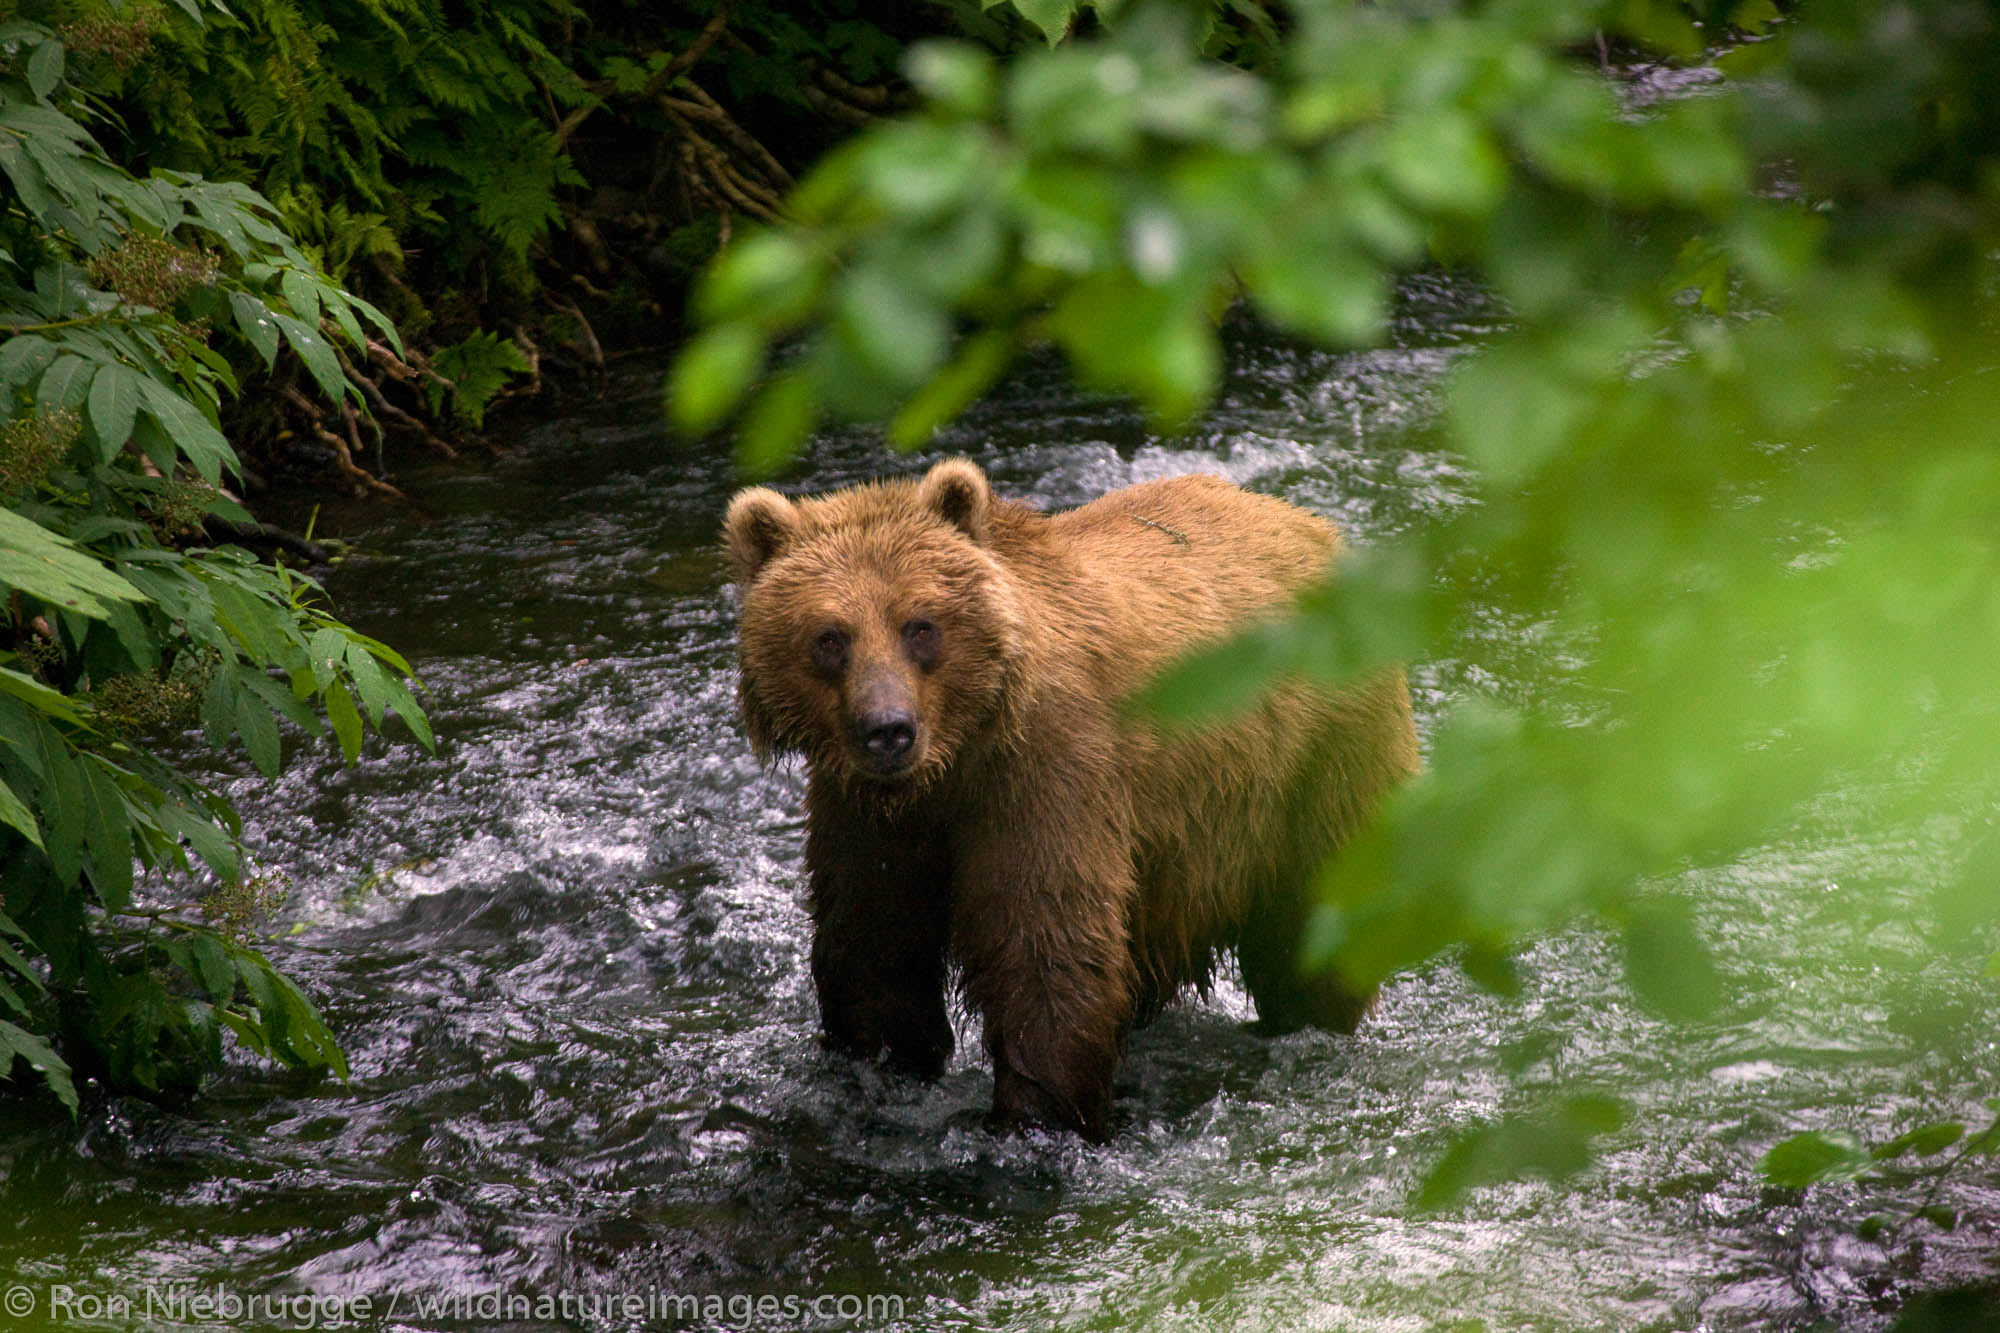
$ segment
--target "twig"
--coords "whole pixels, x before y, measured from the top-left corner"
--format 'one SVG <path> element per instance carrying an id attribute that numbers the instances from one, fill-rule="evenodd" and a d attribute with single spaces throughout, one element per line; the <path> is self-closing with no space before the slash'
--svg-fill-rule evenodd
<path id="1" fill-rule="evenodd" d="M 1142 515 L 1136 514 L 1128 515 L 1136 522 L 1159 531 L 1170 537 L 1176 545 L 1183 547 L 1191 547 L 1191 542 L 1185 533 Z"/>

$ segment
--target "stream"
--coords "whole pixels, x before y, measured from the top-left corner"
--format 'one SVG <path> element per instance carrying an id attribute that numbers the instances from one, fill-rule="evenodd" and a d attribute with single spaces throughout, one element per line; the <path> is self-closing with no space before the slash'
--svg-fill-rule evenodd
<path id="1" fill-rule="evenodd" d="M 1701 929 L 1742 991 L 1716 1023 L 1674 1026 L 1635 1004 L 1609 939 L 1582 927 L 1536 944 L 1514 999 L 1481 992 L 1448 959 L 1396 979 L 1357 1035 L 1254 1036 L 1247 999 L 1232 980 L 1138 1032 L 1119 1074 L 1115 1139 L 1102 1149 L 1054 1136 L 995 1137 L 981 1123 L 991 1092 L 971 1021 L 943 1080 L 923 1086 L 821 1052 L 806 963 L 799 772 L 758 766 L 733 717 L 734 600 L 713 541 L 736 479 L 725 450 L 673 440 L 659 420 L 660 363 L 634 363 L 562 419 L 514 423 L 501 458 L 413 467 L 398 477 L 422 510 L 328 508 L 319 525 L 362 551 L 324 578 L 343 616 L 407 654 L 428 686 L 438 754 L 372 737 L 355 767 L 294 736 L 283 778 L 266 784 L 239 757 L 215 772 L 244 808 L 251 842 L 288 894 L 269 948 L 320 1004 L 353 1064 L 349 1083 L 292 1076 L 239 1057 L 186 1109 L 97 1099 L 80 1123 L 0 1102 L 0 1287 L 27 1289 L 35 1307 L 8 1328 L 225 1329 L 347 1326 L 389 1330 L 944 1329 L 1352 1330 L 1356 1333 L 1884 1329 L 1916 1292 L 1994 1279 L 2000 1188 L 1989 1169 L 1796 1191 L 1761 1184 L 1757 1158 L 1788 1133 L 1822 1127 L 1882 1137 L 1930 1118 L 1988 1119 L 1980 1096 L 2000 1090 L 1994 991 L 1961 961 L 1939 958 L 1911 915 L 1973 822 L 1947 814 L 1859 836 L 1839 801 L 1803 815 L 1797 840 L 1687 877 L 1703 894 Z M 1474 295 L 1432 278 L 1410 285 L 1389 347 L 1334 355 L 1234 329 L 1224 400 L 1187 436 L 1157 438 L 1126 407 L 1079 396 L 1054 365 L 1031 364 L 928 454 L 894 457 L 864 431 L 821 435 L 784 486 L 820 491 L 965 452 L 1009 495 L 1060 508 L 1143 479 L 1203 469 L 1330 515 L 1364 545 L 1474 503 L 1472 477 L 1437 441 L 1435 392 L 1442 368 L 1495 321 Z M 1631 1109 L 1596 1165 L 1572 1181 L 1493 1184 L 1447 1212 L 1416 1212 L 1409 1196 L 1457 1133 L 1552 1087 L 1609 1089 Z M 1507 662 L 1536 650 L 1502 630 L 1412 674 L 1424 721 L 1465 692 L 1510 687 Z M 1864 1241 L 1858 1223 L 1930 1202 L 1959 1211 L 1953 1232 L 1922 1223 Z"/>

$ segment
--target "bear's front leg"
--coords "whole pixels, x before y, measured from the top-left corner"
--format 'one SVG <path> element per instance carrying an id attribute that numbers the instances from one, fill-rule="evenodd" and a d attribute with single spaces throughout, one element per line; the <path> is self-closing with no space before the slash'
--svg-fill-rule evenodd
<path id="1" fill-rule="evenodd" d="M 986 1047 L 993 1061 L 995 1118 L 1005 1127 L 1034 1124 L 1075 1131 L 1097 1143 L 1109 1138 L 1113 1076 L 1133 1015 L 1138 981 L 1126 927 L 1134 883 L 1122 821 L 1100 801 L 1052 800 L 1080 789 L 1056 784 L 984 823 L 961 848 L 955 874 L 952 948 L 962 967 L 967 996 L 983 1015 Z"/>
<path id="2" fill-rule="evenodd" d="M 840 802 L 816 781 L 809 788 L 806 860 L 810 875 L 810 909 L 814 922 L 811 965 L 825 1039 L 832 1048 L 868 1060 L 886 1051 L 893 1066 L 926 1080 L 940 1075 L 953 1047 L 953 1034 L 945 1004 L 945 962 L 950 911 L 950 878 L 942 840 L 911 822 L 891 820 Z"/>

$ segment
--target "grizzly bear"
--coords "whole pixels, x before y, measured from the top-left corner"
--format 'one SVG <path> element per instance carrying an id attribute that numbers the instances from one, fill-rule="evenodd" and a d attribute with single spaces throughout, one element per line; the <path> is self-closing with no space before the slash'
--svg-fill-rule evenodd
<path id="1" fill-rule="evenodd" d="M 741 591 L 740 712 L 757 754 L 805 756 L 811 969 L 828 1044 L 928 1078 L 938 1076 L 953 1046 L 947 974 L 982 1020 L 999 1122 L 1069 1128 L 1100 1142 L 1109 1132 L 1113 1072 L 1129 1030 L 1186 987 L 1206 987 L 1219 953 L 1233 948 L 1264 1028 L 1353 1027 L 1371 1000 L 1328 975 L 1303 975 L 1295 962 L 1315 869 L 1420 762 L 1406 683 L 1393 670 L 1341 692 L 1287 682 L 1245 714 L 1172 733 L 1130 716 L 1128 697 L 1174 659 L 1286 608 L 1297 592 L 1326 577 L 1342 542 L 1328 521 L 1206 475 L 1138 484 L 1052 516 L 996 497 L 978 466 L 952 458 L 919 479 L 870 484 L 799 502 L 761 486 L 739 492 L 728 509 L 724 539 Z"/>

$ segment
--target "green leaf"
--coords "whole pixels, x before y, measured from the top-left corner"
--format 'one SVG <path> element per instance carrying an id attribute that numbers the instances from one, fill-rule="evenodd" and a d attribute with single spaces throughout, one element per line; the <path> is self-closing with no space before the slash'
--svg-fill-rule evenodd
<path id="1" fill-rule="evenodd" d="M 1389 292 L 1386 277 L 1370 257 L 1330 239 L 1322 244 L 1270 249 L 1260 253 L 1246 266 L 1245 276 L 1253 301 L 1272 318 L 1302 333 L 1339 345 L 1361 345 L 1376 340 L 1384 326 Z"/>
<path id="2" fill-rule="evenodd" d="M 121 911 L 129 904 L 133 881 L 133 855 L 132 830 L 124 796 L 114 780 L 104 770 L 103 762 L 91 755 L 81 763 L 84 798 L 84 832 L 90 855 L 92 878 L 100 901 L 111 911 Z"/>
<path id="3" fill-rule="evenodd" d="M 238 694 L 234 700 L 236 729 L 243 738 L 254 763 L 266 777 L 275 778 L 279 770 L 281 756 L 279 735 L 274 717 L 268 706 L 255 694 L 247 691 Z"/>
<path id="4" fill-rule="evenodd" d="M 320 300 L 317 285 L 309 275 L 299 269 L 287 268 L 280 272 L 280 289 L 295 318 L 309 327 L 318 327 L 320 312 Z"/>
<path id="5" fill-rule="evenodd" d="M 399 333 L 393 323 L 374 305 L 350 293 L 345 293 L 345 298 L 350 307 L 376 327 L 390 346 L 399 356 L 404 354 L 404 347 Z"/>
<path id="6" fill-rule="evenodd" d="M 434 753 L 436 749 L 435 739 L 424 711 L 400 679 L 385 673 L 383 683 L 388 695 L 389 704 L 426 750 Z"/>
<path id="7" fill-rule="evenodd" d="M 40 334 L 12 335 L 0 344 L 0 389 L 9 392 L 38 379 L 59 354 L 59 345 Z"/>
<path id="8" fill-rule="evenodd" d="M 4 780 L 0 778 L 0 821 L 17 830 L 38 848 L 43 846 L 41 832 L 32 813 Z"/>
<path id="9" fill-rule="evenodd" d="M 31 91 L 37 99 L 46 100 L 60 81 L 64 72 L 65 56 L 63 43 L 51 37 L 45 37 L 35 47 L 26 64 L 26 77 Z"/>
<path id="10" fill-rule="evenodd" d="M 796 371 L 788 371 L 773 377 L 753 402 L 745 414 L 736 456 L 739 469 L 748 478 L 770 477 L 797 455 L 809 434 L 817 414 L 810 383 Z"/>
<path id="11" fill-rule="evenodd" d="M 1615 1098 L 1586 1094 L 1570 1097 L 1546 1109 L 1507 1117 L 1464 1133 L 1426 1175 L 1412 1201 L 1417 1210 L 1428 1211 L 1451 1206 L 1469 1189 L 1526 1176 L 1539 1176 L 1560 1184 L 1588 1167 L 1596 1155 L 1592 1139 L 1617 1130 L 1625 1121 L 1625 1106 Z"/>
<path id="12" fill-rule="evenodd" d="M 314 631 L 307 645 L 306 652 L 318 687 L 324 691 L 338 679 L 338 669 L 345 659 L 348 641 L 341 629 L 331 626 L 323 626 Z"/>
<path id="13" fill-rule="evenodd" d="M 1947 1233 L 1955 1231 L 1960 1219 L 1957 1211 L 1945 1205 L 1931 1204 L 1917 1210 L 1916 1216 L 1931 1223 Z"/>
<path id="14" fill-rule="evenodd" d="M 836 293 L 831 324 L 852 359 L 896 392 L 905 392 L 922 382 L 944 358 L 951 329 L 944 310 L 887 272 L 867 267 L 850 275 Z"/>
<path id="15" fill-rule="evenodd" d="M 185 840 L 219 877 L 226 881 L 234 881 L 242 875 L 237 843 L 226 831 L 199 813 L 168 803 L 163 803 L 155 809 L 155 816 L 161 826 L 171 834 Z"/>
<path id="16" fill-rule="evenodd" d="M 352 764 L 358 758 L 363 734 L 362 722 L 346 683 L 335 679 L 324 689 L 323 698 L 328 718 L 347 763 Z"/>
<path id="17" fill-rule="evenodd" d="M 998 81 L 991 56 L 967 42 L 932 40 L 913 44 L 904 62 L 910 82 L 930 101 L 968 118 L 983 118 L 995 104 Z"/>
<path id="18" fill-rule="evenodd" d="M 688 343 L 671 368 L 667 401 L 669 417 L 674 428 L 687 436 L 701 436 L 714 429 L 729 415 L 762 368 L 767 344 L 763 332 L 750 322 L 729 322 L 704 331 Z"/>
<path id="19" fill-rule="evenodd" d="M 141 375 L 116 362 L 105 364 L 94 379 L 89 396 L 90 421 L 98 437 L 100 461 L 108 461 L 119 453 L 131 436 L 139 404 Z"/>
<path id="20" fill-rule="evenodd" d="M 780 231 L 760 231 L 741 236 L 722 252 L 700 282 L 694 295 L 694 309 L 703 324 L 715 325 L 738 319 L 753 321 L 772 333 L 794 325 L 816 302 L 820 274 L 812 254 L 797 237 Z"/>
<path id="21" fill-rule="evenodd" d="M 1695 934 L 1686 904 L 1666 900 L 1635 903 L 1623 934 L 1625 975 L 1643 1004 L 1676 1021 L 1696 1021 L 1711 1016 L 1722 1000 L 1722 981 L 1707 945 Z"/>
<path id="22" fill-rule="evenodd" d="M 49 412 L 76 408 L 84 402 L 89 391 L 89 384 L 102 363 L 77 355 L 59 355 L 44 373 L 36 390 L 36 405 L 40 411 Z"/>
<path id="23" fill-rule="evenodd" d="M 1873 1165 L 1873 1158 L 1854 1136 L 1840 1131 L 1809 1131 L 1782 1141 L 1767 1152 L 1761 1162 L 1761 1168 L 1766 1178 L 1778 1185 L 1799 1188 L 1816 1183 L 1855 1180 Z"/>
<path id="24" fill-rule="evenodd" d="M 267 370 L 273 368 L 280 343 L 280 334 L 271 310 L 259 299 L 244 291 L 230 291 L 229 299 L 237 328 L 263 360 Z"/>
<path id="25" fill-rule="evenodd" d="M 353 686 L 366 717 L 379 731 L 389 702 L 387 683 L 381 665 L 362 643 L 348 641 L 345 650 L 345 661 Z"/>
<path id="26" fill-rule="evenodd" d="M 10 510 L 0 509 L 0 588 L 12 588 L 40 600 L 100 620 L 110 614 L 106 602 L 143 601 L 143 595 L 126 580 L 71 543 Z"/>
<path id="27" fill-rule="evenodd" d="M 224 436 L 197 408 L 171 389 L 149 378 L 140 378 L 138 382 L 144 409 L 205 480 L 219 485 L 225 468 L 232 472 L 240 470 L 239 460 Z"/>
<path id="28" fill-rule="evenodd" d="M 224 944 L 207 932 L 190 932 L 189 949 L 195 972 L 195 978 L 218 1005 L 227 1004 L 234 996 L 237 983 L 237 974 Z"/>
<path id="29" fill-rule="evenodd" d="M 270 315 L 284 338 L 300 357 L 326 397 L 334 403 L 342 402 L 350 390 L 333 349 L 317 328 L 273 311 Z"/>
<path id="30" fill-rule="evenodd" d="M 272 1048 L 264 1029 L 258 1021 L 228 1008 L 217 1008 L 217 1016 L 237 1037 L 242 1044 L 253 1053 L 267 1059 L 273 1058 Z"/>
<path id="31" fill-rule="evenodd" d="M 1128 711 L 1171 730 L 1228 717 L 1250 708 L 1293 664 L 1292 637 L 1284 626 L 1259 626 L 1240 633 L 1223 642 L 1188 655 L 1163 670 L 1131 700 Z M 1174 532 L 1168 528 L 1154 534 L 1164 558 L 1173 550 Z"/>
<path id="32" fill-rule="evenodd" d="M 1919 1156 L 1933 1156 L 1956 1143 L 1965 1135 L 1965 1126 L 1958 1122 L 1947 1121 L 1927 1124 L 1905 1132 L 1871 1150 L 1870 1155 L 1874 1160 L 1884 1161 L 1912 1152 Z"/>
<path id="33" fill-rule="evenodd" d="M 39 728 L 38 739 L 42 749 L 41 766 L 45 776 L 36 804 L 43 831 L 43 845 L 59 880 L 66 885 L 75 883 L 82 871 L 87 840 L 87 783 L 80 769 L 80 759 L 50 727 Z"/>
<path id="34" fill-rule="evenodd" d="M 1475 117 L 1453 108 L 1435 108 L 1423 114 L 1399 120 L 1381 145 L 1383 176 L 1401 196 L 1420 209 L 1466 216 L 1482 216 L 1496 204 L 1507 182 L 1506 162 Z"/>
<path id="35" fill-rule="evenodd" d="M 1070 23 L 1079 8 L 1077 0 L 1013 0 L 1015 10 L 1042 34 L 1049 46 L 1055 47 L 1068 32 Z"/>
<path id="36" fill-rule="evenodd" d="M 4 939 L 0 939 L 0 960 L 31 985 L 37 993 L 45 993 L 46 988 L 36 970 L 22 954 Z M 13 932 L 17 938 L 27 939 L 16 927 Z"/>
<path id="37" fill-rule="evenodd" d="M 483 424 L 484 412 L 513 376 L 527 373 L 531 366 L 516 343 L 487 330 L 477 330 L 459 343 L 441 349 L 433 355 L 432 365 L 437 374 L 451 382 L 453 412 L 476 428 Z M 426 391 L 434 411 L 441 407 L 442 397 L 437 381 L 428 381 Z"/>
<path id="38" fill-rule="evenodd" d="M 74 1117 L 78 1111 L 79 1101 L 72 1081 L 70 1068 L 43 1039 L 7 1021 L 0 1020 L 0 1077 L 10 1077 L 12 1066 L 17 1056 L 42 1075 L 51 1090 Z"/>
<path id="39" fill-rule="evenodd" d="M 20 700 L 42 714 L 78 726 L 85 725 L 83 716 L 69 697 L 51 688 L 34 678 L 5 667 L 0 667 L 0 692 Z M 30 737 L 32 743 L 41 744 L 42 734 L 54 735 L 38 720 L 31 724 L 34 730 Z M 7 737 L 19 745 L 22 739 L 20 733 L 10 728 Z M 37 777 L 44 776 L 46 771 L 35 765 Z"/>
<path id="40" fill-rule="evenodd" d="M 985 393 L 1004 373 L 1014 354 L 1014 338 L 1006 331 L 989 331 L 968 337 L 953 360 L 917 389 L 892 421 L 887 432 L 892 446 L 904 450 L 916 449 L 928 442 L 937 429 L 951 421 Z"/>

